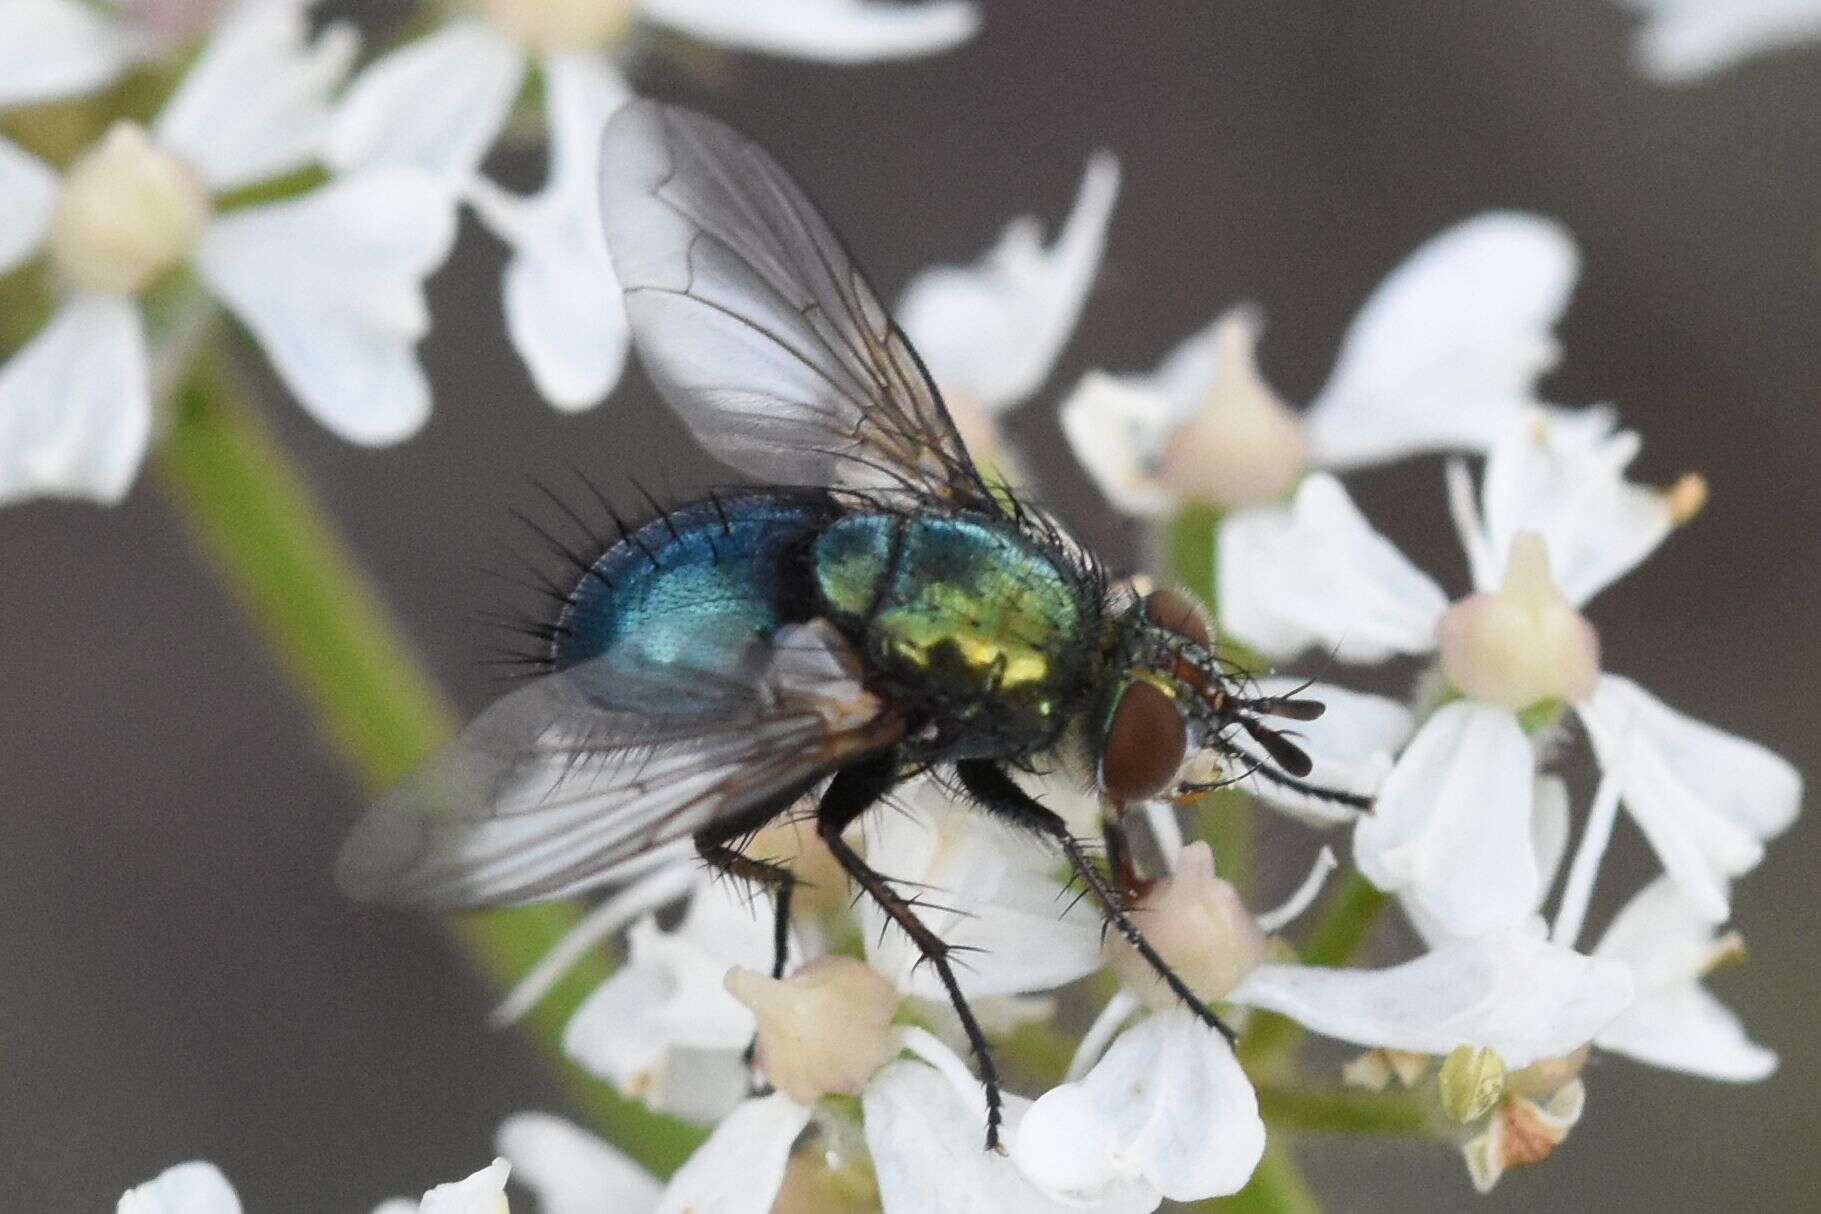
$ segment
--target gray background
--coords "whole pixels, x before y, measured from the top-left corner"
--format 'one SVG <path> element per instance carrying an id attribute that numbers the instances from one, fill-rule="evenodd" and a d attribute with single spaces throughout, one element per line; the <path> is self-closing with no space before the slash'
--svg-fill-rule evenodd
<path id="1" fill-rule="evenodd" d="M 1318 387 L 1345 322 L 1381 273 L 1438 227 L 1490 205 L 1533 208 L 1563 217 L 1585 248 L 1586 270 L 1564 329 L 1568 360 L 1548 386 L 1559 400 L 1615 399 L 1646 436 L 1645 478 L 1704 470 L 1715 493 L 1702 519 L 1595 606 L 1608 663 L 1686 709 L 1815 767 L 1817 334 L 1821 332 L 1821 50 L 1755 62 L 1701 87 L 1663 90 L 1628 73 L 1626 15 L 1595 1 L 1080 5 L 992 0 L 984 34 L 958 54 L 864 71 L 739 59 L 709 89 L 668 71 L 648 82 L 732 116 L 778 150 L 822 198 L 889 294 L 923 263 L 971 258 L 1015 212 L 1062 216 L 1090 148 L 1115 148 L 1127 170 L 1105 272 L 1058 377 L 1016 425 L 1065 510 L 1101 543 L 1122 534 L 1058 454 L 1049 405 L 1086 366 L 1141 367 L 1237 297 L 1267 306 L 1266 372 L 1292 400 Z M 123 1187 L 185 1157 L 220 1160 L 253 1210 L 353 1210 L 479 1166 L 502 1113 L 556 1099 L 521 1042 L 481 1027 L 489 995 L 466 977 L 430 924 L 346 906 L 325 873 L 359 798 L 149 480 L 119 510 L 37 505 L 0 514 L 0 756 L 0 1205 L 44 1211 L 106 1209 Z M 496 250 L 473 232 L 434 288 L 436 417 L 421 438 L 377 454 L 339 445 L 275 394 L 270 412 L 439 675 L 471 711 L 491 686 L 472 612 L 498 595 L 472 568 L 497 541 L 523 542 L 504 512 L 532 500 L 525 480 L 579 459 L 610 485 L 628 468 L 678 495 L 714 476 L 635 374 L 605 408 L 564 419 L 535 400 L 499 332 Z M 1817 1200 L 1814 891 L 1821 876 L 1805 821 L 1737 892 L 1753 961 L 1716 984 L 1784 1065 L 1764 1086 L 1731 1089 L 1607 1059 L 1590 1072 L 1588 1118 L 1549 1166 L 1516 1175 L 1478 1206 L 1453 1155 L 1378 1143 L 1312 1144 L 1304 1153 L 1335 1210 L 1807 1208 Z M 1462 585 L 1433 462 L 1366 477 L 1364 499 L 1426 565 Z M 1602 886 L 1595 925 L 1651 871 L 1628 833 Z M 535 181 L 536 162 L 507 157 L 504 172 Z"/>

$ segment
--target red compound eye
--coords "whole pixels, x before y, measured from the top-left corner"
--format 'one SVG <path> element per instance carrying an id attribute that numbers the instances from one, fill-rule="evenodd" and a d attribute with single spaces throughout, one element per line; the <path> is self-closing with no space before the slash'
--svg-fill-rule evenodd
<path id="1" fill-rule="evenodd" d="M 1151 683 L 1135 679 L 1124 689 L 1111 715 L 1100 765 L 1100 777 L 1103 790 L 1114 802 L 1127 803 L 1155 797 L 1171 786 L 1181 768 L 1187 749 L 1187 732 L 1184 720 L 1171 698 Z"/>
<path id="2" fill-rule="evenodd" d="M 1190 639 L 1206 649 L 1212 649 L 1212 637 L 1205 610 L 1200 602 L 1189 594 L 1166 588 L 1154 591 L 1144 598 L 1144 613 L 1150 621 Z"/>

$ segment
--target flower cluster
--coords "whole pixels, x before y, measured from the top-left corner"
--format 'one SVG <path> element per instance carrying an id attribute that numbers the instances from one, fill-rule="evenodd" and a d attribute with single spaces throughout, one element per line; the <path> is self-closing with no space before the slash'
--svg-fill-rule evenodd
<path id="1" fill-rule="evenodd" d="M 1057 856 L 926 777 L 847 839 L 953 951 L 969 1014 L 874 899 L 856 899 L 823 840 L 786 821 L 745 844 L 799 880 L 777 973 L 770 898 L 676 857 L 602 900 L 504 1003 L 502 1022 L 523 1015 L 578 958 L 624 931 L 627 960 L 568 1020 L 566 1056 L 648 1108 L 701 1128 L 701 1145 L 672 1178 L 657 1179 L 584 1129 L 538 1113 L 505 1119 L 489 1166 L 383 1213 L 499 1214 L 510 1178 L 552 1212 L 1137 1211 L 1239 1192 L 1256 1172 L 1289 1080 L 1306 1116 L 1370 1090 L 1402 1128 L 1460 1150 L 1476 1187 L 1547 1157 L 1584 1112 L 1586 1062 L 1597 1050 L 1727 1082 L 1763 1079 L 1777 1063 L 1703 983 L 1743 947 L 1728 930 L 1732 889 L 1799 812 L 1802 779 L 1780 756 L 1684 714 L 1607 667 L 1589 604 L 1700 513 L 1708 487 L 1694 474 L 1661 488 L 1627 478 L 1641 441 L 1606 407 L 1561 408 L 1538 397 L 1579 261 L 1560 225 L 1534 216 L 1489 212 L 1438 234 L 1387 276 L 1344 337 L 1329 382 L 1303 406 L 1284 401 L 1259 368 L 1260 311 L 1237 304 L 1143 371 L 1087 374 L 1060 405 L 1061 431 L 1108 501 L 1140 527 L 1187 527 L 1212 514 L 1210 600 L 1223 642 L 1261 698 L 1305 696 L 1327 706 L 1296 738 L 1313 767 L 1306 781 L 1269 778 L 1261 742 L 1233 739 L 1260 767 L 1196 772 L 1352 844 L 1346 884 L 1323 898 L 1336 856 L 1311 832 L 1309 878 L 1272 910 L 1230 879 L 1240 861 L 1184 834 L 1175 804 L 1101 805 L 1090 772 L 1032 773 L 1028 783 L 1086 838 L 1112 823 L 1148 862 L 1108 864 L 1125 909 L 1176 980 L 1238 1030 L 1238 1046 L 1204 1023 L 1134 945 L 1072 896 Z M 117 501 L 131 486 L 175 390 L 229 315 L 307 412 L 351 443 L 391 444 L 425 424 L 432 394 L 415 352 L 429 325 L 424 283 L 449 254 L 464 206 L 510 251 L 501 288 L 506 330 L 540 395 L 563 411 L 599 403 L 621 379 L 630 335 L 596 215 L 598 133 L 632 92 L 624 73 L 670 39 L 849 63 L 943 51 L 970 36 L 980 13 L 965 0 L 484 0 L 446 11 L 362 65 L 352 29 L 313 21 L 307 0 L 0 0 L 0 106 L 25 106 L 144 79 L 162 100 L 143 114 L 118 113 L 57 155 L 0 142 L 0 274 L 35 289 L 44 318 L 0 367 L 0 503 L 47 494 Z M 916 275 L 896 308 L 980 463 L 1013 480 L 1021 464 L 998 422 L 1048 381 L 1098 272 L 1121 179 L 1116 159 L 1097 153 L 1054 237 L 1020 217 L 974 262 Z M 1373 527 L 1340 478 L 1352 469 L 1423 454 L 1447 456 L 1437 501 L 1460 538 L 1472 584 L 1447 591 Z M 1685 74 L 1820 27 L 1798 4 L 1723 35 L 1691 4 L 1645 5 L 1658 70 Z M 1622 809 L 1663 869 L 1586 945 L 1591 897 Z M 222 1173 L 201 1161 L 175 1167 L 120 1199 L 128 1214 L 224 1214 L 240 1206 Z M 1407 702 L 1265 671 L 1315 652 L 1341 664 L 1421 666 Z M 1421 949 L 1369 969 L 1303 921 L 1312 913 L 1356 940 L 1380 901 L 1400 907 Z M 496 143 L 528 130 L 548 145 L 547 181 L 531 196 L 505 190 L 485 167 Z M 1007 1069 L 1000 1150 L 986 1150 L 988 1057 L 965 1058 L 975 1022 Z M 1336 1075 L 1300 1072 L 1304 1032 L 1359 1050 Z M 1599 772 L 1583 815 L 1562 774 L 1584 739 Z"/>
<path id="2" fill-rule="evenodd" d="M 542 396 L 563 410 L 597 404 L 620 379 L 628 335 L 594 211 L 596 143 L 605 118 L 631 94 L 621 72 L 661 29 L 714 46 L 837 62 L 860 62 L 940 52 L 969 38 L 980 16 L 967 0 L 927 0 L 914 6 L 858 0 L 487 0 L 375 58 L 351 77 L 360 43 L 352 27 L 334 22 L 312 35 L 307 0 L 9 0 L 0 7 L 0 110 L 90 94 L 135 73 L 161 83 L 200 41 L 202 47 L 150 120 L 115 119 L 86 147 L 60 148 L 61 168 L 0 138 L 0 278 L 23 267 L 40 270 L 53 305 L 47 322 L 0 366 L 0 504 L 43 495 L 115 502 L 127 492 L 160 425 L 160 412 L 211 329 L 211 297 L 240 323 L 305 410 L 340 437 L 362 445 L 387 445 L 414 434 L 428 419 L 432 391 L 414 352 L 430 325 L 422 284 L 448 257 L 464 202 L 513 250 L 502 287 L 507 330 Z M 1065 333 L 1073 312 L 1049 293 L 1098 252 L 1090 218 L 1058 250 L 1041 250 L 1028 224 L 1014 227 L 997 270 L 1024 291 L 1012 306 L 1050 308 Z M 540 95 L 550 131 L 548 183 L 529 199 L 505 192 L 481 174 L 481 162 L 530 93 Z M 1109 165 L 1095 170 L 1102 210 L 1111 185 Z M 988 402 L 1017 391 L 1018 383 L 992 382 Z"/>

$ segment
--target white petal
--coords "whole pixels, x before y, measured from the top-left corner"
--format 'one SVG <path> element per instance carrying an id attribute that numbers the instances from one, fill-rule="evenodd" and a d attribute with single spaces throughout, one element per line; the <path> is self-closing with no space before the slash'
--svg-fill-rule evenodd
<path id="1" fill-rule="evenodd" d="M 526 63 L 521 51 L 484 21 L 462 18 L 377 60 L 360 71 L 334 114 L 325 157 L 338 170 L 384 165 L 408 165 L 426 170 L 464 188 L 504 125 L 523 80 Z"/>
<path id="2" fill-rule="evenodd" d="M 117 1202 L 117 1214 L 241 1214 L 242 1207 L 230 1184 L 214 1164 L 203 1161 L 192 1161 L 169 1168 L 154 1179 L 127 1192 Z"/>
<path id="3" fill-rule="evenodd" d="M 1216 545 L 1218 598 L 1223 627 L 1270 656 L 1285 659 L 1315 645 L 1333 650 L 1342 662 L 1379 662 L 1395 654 L 1422 654 L 1434 650 L 1436 625 L 1448 602 L 1441 589 L 1370 525 L 1335 478 L 1319 472 L 1305 479 L 1289 507 L 1255 507 L 1232 512 L 1221 524 Z"/>
<path id="4" fill-rule="evenodd" d="M 1699 984 L 1711 962 L 1715 942 L 1713 925 L 1671 880 L 1659 877 L 1622 908 L 1594 951 L 1594 955 L 1630 965 L 1638 990 L 1636 1003 L 1594 1039 L 1601 1046 L 1654 1065 L 1728 1081 L 1756 1081 L 1766 1077 L 1776 1069 L 1777 1054 L 1751 1041 L 1737 1017 Z"/>
<path id="5" fill-rule="evenodd" d="M 713 1120 L 745 1094 L 746 1076 L 739 1055 L 752 1040 L 756 1025 L 749 1009 L 724 990 L 725 974 L 735 965 L 769 973 L 772 960 L 770 903 L 760 895 L 749 901 L 730 882 L 714 881 L 699 885 L 682 922 L 674 931 L 661 931 L 650 917 L 635 925 L 629 935 L 629 960 L 583 1002 L 566 1027 L 562 1046 L 574 1061 L 655 1107 L 700 1120 Z"/>
<path id="6" fill-rule="evenodd" d="M 1057 855 L 1036 838 L 1015 831 L 970 808 L 958 807 L 940 787 L 926 780 L 905 795 L 905 812 L 881 815 L 867 847 L 868 863 L 890 878 L 906 883 L 924 902 L 917 914 L 941 939 L 964 951 L 954 958 L 957 979 L 967 996 L 978 998 L 1046 990 L 1072 981 L 1099 968 L 1101 923 L 1091 909 L 1072 900 L 1055 874 Z M 871 963 L 907 993 L 934 1000 L 947 997 L 939 979 L 901 930 L 887 926 L 878 906 L 866 899 L 858 912 Z"/>
<path id="7" fill-rule="evenodd" d="M 118 76 L 140 53 L 144 44 L 115 12 L 77 0 L 0 0 L 0 108 L 73 95 L 100 87 Z"/>
<path id="8" fill-rule="evenodd" d="M 511 195 L 484 181 L 476 181 L 473 199 L 478 214 L 514 251 L 504 276 L 504 304 L 508 333 L 542 395 L 556 407 L 573 410 L 597 404 L 617 384 L 625 364 L 630 336 L 621 295 L 607 252 L 599 217 L 596 165 L 600 134 L 608 116 L 631 95 L 624 81 L 599 57 L 564 56 L 550 61 L 546 73 L 553 146 L 551 179 L 541 194 L 527 199 Z"/>
<path id="9" fill-rule="evenodd" d="M 1258 677 L 1258 695 L 1269 697 L 1293 694 L 1325 705 L 1325 713 L 1314 721 L 1297 723 L 1294 728 L 1296 744 L 1308 754 L 1314 766 L 1304 782 L 1327 789 L 1373 797 L 1393 766 L 1393 757 L 1412 734 L 1411 712 L 1397 701 L 1385 697 L 1356 692 L 1328 683 L 1311 683 L 1280 676 Z M 1359 811 L 1323 798 L 1291 790 L 1253 774 L 1238 781 L 1247 792 L 1314 825 L 1327 826 L 1354 821 Z M 1235 732 L 1232 741 L 1260 763 L 1267 757 L 1247 735 Z"/>
<path id="10" fill-rule="evenodd" d="M 422 281 L 446 258 L 455 234 L 453 204 L 446 190 L 431 178 L 409 169 L 382 169 L 348 176 L 294 201 L 247 209 L 216 220 L 205 232 L 195 256 L 196 270 L 257 339 L 283 380 L 313 416 L 344 439 L 365 445 L 382 445 L 403 439 L 420 428 L 429 413 L 429 385 L 415 357 L 415 346 L 430 328 Z"/>
<path id="11" fill-rule="evenodd" d="M 1233 1193 L 1245 1185 L 1263 1152 L 1266 1134 L 1252 1086 L 1224 1039 L 1181 1009 L 1149 1016 L 1125 1031 L 1083 1080 L 1058 1086 L 1039 1098 L 1025 1118 L 1013 1143 L 1013 1156 L 1025 1173 L 1053 1192 L 1089 1190 L 1114 1178 L 1142 1178 L 1172 1200 L 1189 1201 Z"/>
<path id="12" fill-rule="evenodd" d="M 1026 216 L 1009 224 L 997 245 L 971 266 L 940 266 L 913 277 L 901 298 L 896 315 L 944 392 L 959 395 L 991 413 L 1000 413 L 1024 401 L 1045 382 L 1076 323 L 1099 268 L 1119 180 L 1118 160 L 1103 151 L 1089 161 L 1072 213 L 1050 248 L 1043 247 L 1039 220 Z"/>
<path id="13" fill-rule="evenodd" d="M 812 1110 L 779 1092 L 747 1101 L 735 1109 L 671 1179 L 657 1208 L 658 1214 L 763 1214 L 771 1209 L 783 1180 L 791 1147 L 808 1122 Z"/>
<path id="14" fill-rule="evenodd" d="M 1585 956 L 1552 944 L 1525 927 L 1504 929 L 1444 946 L 1416 960 L 1378 971 L 1270 964 L 1260 966 L 1232 994 L 1233 1001 L 1276 1011 L 1319 1033 L 1364 1046 L 1445 1055 L 1458 1045 L 1493 1048 L 1510 1069 L 1572 1052 L 1588 1042 L 1630 1004 L 1634 990 L 1629 968 L 1617 962 Z"/>
<path id="15" fill-rule="evenodd" d="M 505 1206 L 504 1192 L 510 1171 L 508 1161 L 496 1158 L 492 1164 L 460 1181 L 441 1184 L 425 1193 L 419 1205 L 419 1214 L 499 1214 Z"/>
<path id="16" fill-rule="evenodd" d="M 1494 590 L 1503 574 L 1513 538 L 1521 531 L 1539 532 L 1545 538 L 1552 575 L 1565 596 L 1579 606 L 1641 562 L 1673 529 L 1676 519 L 1669 494 L 1624 480 L 1624 470 L 1638 452 L 1639 440 L 1634 432 L 1611 433 L 1605 425 L 1562 424 L 1533 413 L 1517 420 L 1494 445 L 1487 462 L 1483 492 L 1489 579 L 1476 578 L 1479 590 Z"/>
<path id="17" fill-rule="evenodd" d="M 867 1143 L 874 1163 L 884 1214 L 1066 1214 L 1145 1214 L 1160 1203 L 1158 1192 L 1141 1182 L 1112 1182 L 1062 1199 L 1044 1195 L 1005 1155 L 983 1151 L 984 1114 L 937 1070 L 917 1062 L 904 1061 L 889 1066 L 871 1081 L 862 1096 Z M 1031 1104 L 1018 1096 L 1005 1097 L 1005 1140 L 1016 1142 Z"/>
<path id="18" fill-rule="evenodd" d="M 1339 467 L 1382 461 L 1427 449 L 1483 450 L 1532 399 L 1535 379 L 1557 361 L 1558 347 L 1552 331 L 1566 304 L 1578 272 L 1578 256 L 1571 238 L 1558 223 L 1521 213 L 1493 212 L 1470 219 L 1429 240 L 1386 277 L 1358 314 L 1344 341 L 1333 374 L 1307 414 L 1307 433 L 1318 462 Z"/>
<path id="19" fill-rule="evenodd" d="M 1808 0 L 1657 0 L 1632 0 L 1632 5 L 1648 14 L 1645 25 L 1639 30 L 1633 54 L 1642 73 L 1668 83 L 1686 83 L 1728 68 L 1750 57 L 1821 40 L 1821 6 Z"/>
<path id="20" fill-rule="evenodd" d="M 245 3 L 235 8 L 193 65 L 155 122 L 155 135 L 162 146 L 183 156 L 215 191 L 244 186 L 301 168 L 318 159 L 328 129 L 331 93 L 341 84 L 357 52 L 359 39 L 351 25 L 331 24 L 311 43 L 308 13 L 300 6 L 284 3 Z"/>
<path id="21" fill-rule="evenodd" d="M 1382 786 L 1373 812 L 1360 817 L 1355 834 L 1355 857 L 1361 871 L 1379 888 L 1405 895 L 1453 936 L 1471 936 L 1498 926 L 1521 922 L 1532 916 L 1542 893 L 1532 837 L 1535 753 L 1512 712 L 1462 700 L 1443 706 L 1423 725 Z"/>
<path id="22" fill-rule="evenodd" d="M 1176 507 L 1175 495 L 1156 477 L 1156 458 L 1177 417 L 1166 399 L 1133 383 L 1101 372 L 1089 372 L 1071 392 L 1060 407 L 1059 422 L 1073 453 L 1110 503 L 1123 514 L 1144 518 L 1165 515 Z"/>
<path id="23" fill-rule="evenodd" d="M 35 496 L 80 497 L 111 504 L 123 497 L 135 478 L 149 441 L 151 421 L 147 355 L 141 318 L 133 301 L 110 296 L 78 296 L 65 303 L 42 331 L 0 368 L 0 504 Z"/>
<path id="24" fill-rule="evenodd" d="M 836 62 L 865 62 L 929 54 L 948 50 L 969 38 L 979 26 L 979 13 L 973 4 L 954 0 L 929 0 L 916 4 L 869 3 L 864 0 L 640 0 L 640 12 L 649 20 L 666 25 L 707 43 L 803 59 Z"/>
<path id="25" fill-rule="evenodd" d="M 496 1150 L 509 1161 L 515 1179 L 535 1192 L 541 1214 L 640 1214 L 655 1209 L 663 1187 L 639 1166 L 603 1140 L 561 1118 L 541 1113 L 522 1113 L 507 1118 L 496 1135 Z"/>
<path id="26" fill-rule="evenodd" d="M 1604 674 L 1591 700 L 1579 710 L 1601 764 L 1620 771 L 1622 800 L 1669 873 L 1714 923 L 1726 918 L 1728 905 L 1727 879 L 1749 870 L 1762 858 L 1762 843 L 1793 823 L 1802 797 L 1803 779 L 1790 763 L 1762 746 L 1677 713 L 1630 680 Z"/>
<path id="27" fill-rule="evenodd" d="M 38 159 L 0 138 L 0 275 L 4 275 L 31 255 L 44 240 L 55 204 L 59 181 L 55 171 Z"/>

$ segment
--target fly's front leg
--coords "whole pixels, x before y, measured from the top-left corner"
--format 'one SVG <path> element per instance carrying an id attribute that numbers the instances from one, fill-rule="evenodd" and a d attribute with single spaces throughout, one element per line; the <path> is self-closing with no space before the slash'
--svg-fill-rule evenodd
<path id="1" fill-rule="evenodd" d="M 889 879 L 869 866 L 841 836 L 846 826 L 872 805 L 899 780 L 896 755 L 886 755 L 840 772 L 825 793 L 817 811 L 818 829 L 823 840 L 849 877 L 909 938 L 938 976 L 953 1006 L 979 1070 L 987 1107 L 986 1149 L 999 1151 L 1003 1101 L 997 1069 L 986 1037 L 961 990 L 949 958 L 951 947 L 920 919 L 912 905 L 893 887 Z"/>
<path id="2" fill-rule="evenodd" d="M 967 760 L 955 767 L 962 786 L 986 808 L 1011 822 L 1028 827 L 1054 840 L 1067 858 L 1075 875 L 1081 879 L 1105 916 L 1171 990 L 1202 1022 L 1220 1032 L 1230 1044 L 1237 1042 L 1237 1034 L 1193 992 L 1156 951 L 1130 917 L 1116 891 L 1060 817 L 1025 792 L 1006 772 L 988 760 Z"/>

